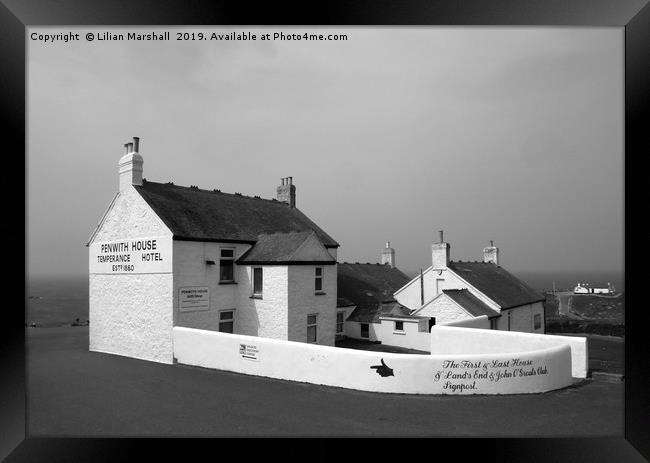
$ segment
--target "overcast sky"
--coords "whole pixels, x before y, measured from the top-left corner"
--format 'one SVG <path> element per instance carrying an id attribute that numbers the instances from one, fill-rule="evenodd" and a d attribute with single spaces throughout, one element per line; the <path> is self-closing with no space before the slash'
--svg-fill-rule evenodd
<path id="1" fill-rule="evenodd" d="M 623 28 L 615 28 L 281 28 L 144 28 L 110 29 L 69 28 L 81 34 L 82 42 L 46 43 L 28 40 L 28 151 L 27 172 L 28 262 L 30 274 L 87 274 L 88 250 L 84 245 L 118 188 L 117 163 L 130 137 L 139 135 L 146 179 L 272 198 L 281 177 L 292 176 L 297 189 L 297 206 L 340 243 L 339 261 L 377 262 L 386 239 L 396 250 L 398 267 L 409 273 L 430 266 L 430 245 L 437 240 L 437 230 L 443 229 L 454 260 L 481 260 L 483 247 L 492 239 L 500 249 L 501 265 L 512 271 L 617 271 L 623 269 Z M 144 42 L 84 41 L 85 32 L 128 32 L 175 31 L 323 32 L 348 34 L 348 41 Z M 63 29 L 40 27 L 27 32 L 58 33 Z"/>

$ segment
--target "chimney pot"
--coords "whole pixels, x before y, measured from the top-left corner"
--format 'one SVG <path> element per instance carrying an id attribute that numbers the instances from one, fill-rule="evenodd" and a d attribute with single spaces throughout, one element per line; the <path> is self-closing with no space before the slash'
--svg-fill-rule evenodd
<path id="1" fill-rule="evenodd" d="M 439 270 L 447 268 L 450 261 L 450 245 L 444 242 L 443 230 L 439 230 L 439 243 L 432 244 L 432 268 Z"/>
<path id="2" fill-rule="evenodd" d="M 277 187 L 277 200 L 289 204 L 290 207 L 295 208 L 295 193 L 296 189 L 292 182 L 292 177 L 286 177 L 281 179 L 281 185 Z"/>
<path id="3" fill-rule="evenodd" d="M 386 248 L 382 251 L 381 256 L 381 264 L 387 264 L 394 268 L 396 266 L 395 255 L 395 250 L 391 248 L 390 247 L 390 241 L 386 241 Z"/>
<path id="4" fill-rule="evenodd" d="M 493 240 L 490 240 L 490 246 L 483 249 L 483 262 L 488 263 L 494 263 L 495 265 L 499 265 L 499 249 L 494 246 Z"/>
<path id="5" fill-rule="evenodd" d="M 139 152 L 139 142 L 140 138 L 138 137 L 133 137 L 133 147 L 134 147 L 133 151 L 137 153 Z"/>
<path id="6" fill-rule="evenodd" d="M 139 137 L 133 137 L 134 142 L 124 143 L 125 153 L 119 161 L 118 163 L 119 181 L 119 191 L 124 191 L 132 185 L 143 185 L 143 160 L 139 153 L 134 152 L 134 143 L 137 151 L 137 146 L 139 141 Z"/>

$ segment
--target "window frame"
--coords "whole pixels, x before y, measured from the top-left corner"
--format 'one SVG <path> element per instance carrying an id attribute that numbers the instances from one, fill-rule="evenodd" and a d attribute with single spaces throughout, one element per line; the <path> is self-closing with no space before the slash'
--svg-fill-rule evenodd
<path id="1" fill-rule="evenodd" d="M 317 313 L 307 314 L 307 328 L 306 333 L 307 343 L 317 343 L 318 341 L 318 315 Z M 312 342 L 310 339 L 310 328 L 314 328 L 314 339 Z M 310 317 L 314 317 L 314 322 L 310 324 Z"/>
<path id="2" fill-rule="evenodd" d="M 322 267 L 315 267 L 314 280 L 314 281 L 315 294 L 325 294 L 324 289 L 323 291 L 324 277 L 324 268 Z M 320 290 L 319 287 L 319 282 L 320 284 Z M 320 270 L 320 275 L 318 274 L 319 272 Z"/>
<path id="3" fill-rule="evenodd" d="M 336 335 L 343 334 L 344 334 L 345 330 L 345 311 L 338 311 L 336 312 L 335 333 Z M 338 318 L 340 314 L 341 316 L 341 322 L 339 323 Z M 340 325 L 341 329 L 339 332 L 339 326 Z"/>
<path id="4" fill-rule="evenodd" d="M 235 263 L 235 259 L 236 247 L 220 247 L 219 254 L 219 284 L 228 284 L 235 283 L 235 269 L 234 267 Z M 223 279 L 223 274 L 224 262 L 230 262 L 231 275 L 231 279 Z M 232 251 L 232 257 L 223 256 L 223 251 Z"/>
<path id="5" fill-rule="evenodd" d="M 360 337 L 365 339 L 369 339 L 369 323 L 360 323 Z M 363 327 L 365 326 L 366 328 L 366 336 L 363 336 L 363 331 L 364 333 Z"/>
<path id="6" fill-rule="evenodd" d="M 218 324 L 219 332 L 226 333 L 234 334 L 235 330 L 234 331 L 235 323 L 235 309 L 224 309 L 219 311 L 219 317 Z M 221 329 L 224 324 L 231 324 L 232 328 L 231 327 L 232 331 L 224 331 Z M 221 316 L 228 313 L 232 314 L 230 319 L 223 319 Z"/>
<path id="7" fill-rule="evenodd" d="M 251 271 L 252 296 L 252 298 L 263 298 L 263 292 L 264 274 L 262 266 L 251 266 Z M 260 283 L 260 289 L 257 293 L 255 288 L 257 283 L 256 270 L 259 270 L 261 282 Z"/>
<path id="8" fill-rule="evenodd" d="M 542 328 L 542 318 L 540 313 L 537 313 L 533 314 L 533 328 L 534 330 L 538 330 Z"/>
<path id="9" fill-rule="evenodd" d="M 399 320 L 395 320 L 394 323 L 394 331 L 396 332 L 403 333 L 404 331 L 404 321 Z M 401 328 L 398 328 L 398 324 L 400 324 Z"/>

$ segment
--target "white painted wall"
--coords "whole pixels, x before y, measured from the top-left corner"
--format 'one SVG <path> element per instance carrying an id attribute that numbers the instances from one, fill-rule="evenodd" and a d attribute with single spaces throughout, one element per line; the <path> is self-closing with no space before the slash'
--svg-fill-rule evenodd
<path id="1" fill-rule="evenodd" d="M 350 321 L 345 323 L 345 332 L 346 336 L 352 338 L 356 339 L 372 341 L 374 342 L 379 340 L 378 333 L 380 323 L 368 323 L 369 327 L 369 337 L 365 338 L 361 337 L 361 322 Z"/>
<path id="2" fill-rule="evenodd" d="M 541 333 L 545 333 L 545 327 L 543 303 L 539 302 L 512 309 L 501 311 L 499 306 L 475 288 L 463 280 L 451 270 L 434 270 L 430 268 L 423 272 L 425 304 L 416 315 L 436 317 L 437 324 L 445 324 L 452 321 L 466 318 L 472 315 L 462 309 L 449 298 L 445 296 L 437 297 L 440 291 L 448 289 L 466 289 L 489 307 L 501 313 L 501 317 L 497 321 L 497 330 L 508 330 L 508 316 L 507 312 L 511 312 L 510 330 L 515 331 Z M 411 309 L 420 309 L 420 277 L 417 276 L 394 294 L 397 301 Z M 537 313 L 541 314 L 541 329 L 534 330 L 534 317 Z"/>
<path id="3" fill-rule="evenodd" d="M 120 355 L 163 363 L 172 363 L 173 357 L 172 332 L 172 274 L 146 274 L 90 275 L 89 282 L 89 350 Z"/>
<path id="4" fill-rule="evenodd" d="M 383 344 L 388 345 L 413 349 L 430 352 L 430 336 L 427 325 L 426 331 L 420 331 L 420 320 L 414 319 L 402 319 L 388 318 L 380 317 L 381 322 L 377 329 L 377 337 Z M 395 321 L 403 321 L 403 331 L 395 330 Z"/>
<path id="5" fill-rule="evenodd" d="M 245 244 L 174 241 L 173 245 L 174 259 L 174 285 L 173 300 L 175 325 L 218 331 L 219 327 L 219 314 L 220 310 L 235 309 L 234 331 L 255 336 L 257 332 L 257 324 L 250 321 L 254 318 L 247 313 L 247 306 L 240 305 L 240 285 L 247 285 L 248 278 L 244 275 L 246 270 L 235 265 L 235 278 L 236 284 L 219 284 L 220 266 L 220 252 L 222 248 L 235 249 L 235 260 L 252 246 Z M 210 291 L 210 306 L 208 310 L 183 311 L 179 310 L 179 289 L 185 287 L 208 287 Z M 214 261 L 216 265 L 207 265 L 206 260 Z"/>
<path id="6" fill-rule="evenodd" d="M 320 267 L 323 269 L 322 294 L 316 294 L 315 287 L 315 265 L 290 265 L 288 271 L 288 340 L 302 342 L 307 342 L 307 316 L 311 314 L 317 314 L 317 344 L 334 346 L 335 341 L 336 310 L 337 288 L 337 265 L 325 265 Z"/>
<path id="7" fill-rule="evenodd" d="M 241 307 L 241 313 L 236 313 L 237 321 L 242 328 L 239 332 L 245 334 L 270 338 L 287 340 L 289 335 L 288 324 L 289 289 L 288 285 L 289 273 L 288 266 L 263 266 L 263 289 L 262 299 L 252 298 L 253 289 L 252 284 L 252 266 L 243 266 L 240 275 L 240 279 L 238 283 L 239 295 L 238 312 Z"/>
<path id="8" fill-rule="evenodd" d="M 424 300 L 426 304 L 438 296 L 439 293 L 447 289 L 466 289 L 489 307 L 497 311 L 501 310 L 497 304 L 475 288 L 470 285 L 449 269 L 434 270 L 430 267 L 423 272 L 424 290 Z M 395 299 L 401 304 L 412 310 L 416 310 L 421 307 L 420 282 L 420 276 L 418 275 L 404 286 L 394 293 Z M 442 281 L 437 283 L 437 279 Z"/>
<path id="9" fill-rule="evenodd" d="M 171 364 L 173 357 L 172 332 L 173 320 L 172 297 L 172 259 L 156 273 L 122 274 L 101 274 L 89 273 L 89 347 L 91 351 L 103 352 Z M 100 224 L 89 245 L 96 243 L 156 236 L 160 240 L 169 240 L 164 245 L 171 249 L 172 233 L 151 209 L 132 186 L 128 186 L 118 194 Z"/>
<path id="10" fill-rule="evenodd" d="M 368 391 L 398 393 L 433 394 L 507 394 L 543 392 L 569 386 L 572 382 L 571 374 L 570 347 L 566 344 L 516 354 L 517 358 L 531 365 L 532 369 L 545 368 L 545 374 L 504 378 L 497 381 L 487 376 L 512 369 L 491 366 L 493 362 L 504 362 L 513 358 L 513 353 L 473 354 L 469 353 L 430 355 L 382 353 L 236 335 L 178 327 L 174 327 L 174 354 L 179 363 L 260 376 Z M 239 353 L 242 343 L 254 347 L 258 353 L 257 360 L 244 359 Z M 466 367 L 461 370 L 456 370 L 445 367 L 450 362 L 458 362 L 471 361 L 478 368 Z M 392 370 L 393 375 L 383 377 L 371 366 L 380 366 L 382 361 Z M 445 378 L 449 373 L 469 375 L 469 379 Z M 487 373 L 485 378 L 475 377 L 483 372 L 483 364 Z M 464 328 L 444 328 L 448 330 L 464 330 Z"/>
<path id="11" fill-rule="evenodd" d="M 542 302 L 537 302 L 535 303 L 501 311 L 501 316 L 498 320 L 497 325 L 497 329 L 502 330 L 508 330 L 508 318 L 510 315 L 510 331 L 514 331 L 536 333 L 543 334 L 545 330 L 544 310 Z M 540 314 L 541 322 L 541 327 L 535 331 L 534 326 L 534 314 Z"/>
<path id="12" fill-rule="evenodd" d="M 174 310 L 176 326 L 219 331 L 219 311 L 234 309 L 234 332 L 240 334 L 306 342 L 307 314 L 318 314 L 317 340 L 319 344 L 334 345 L 336 316 L 337 277 L 335 264 L 323 266 L 323 294 L 315 295 L 315 266 L 285 265 L 263 265 L 263 293 L 261 299 L 252 298 L 252 268 L 257 266 L 235 265 L 235 284 L 219 284 L 220 249 L 225 248 L 235 248 L 235 260 L 251 247 L 247 244 L 191 242 L 184 241 L 174 241 Z M 210 310 L 181 311 L 179 307 L 179 288 L 206 285 L 210 290 Z M 206 265 L 206 260 L 213 260 L 217 265 Z"/>
<path id="13" fill-rule="evenodd" d="M 586 377 L 588 369 L 587 337 L 560 336 L 530 333 L 512 332 L 484 329 L 450 327 L 435 325 L 431 331 L 431 354 L 491 354 L 495 353 L 508 354 L 518 354 L 524 351 L 545 349 L 551 346 L 569 346 L 571 354 L 571 369 L 573 377 L 580 378 Z"/>
<path id="14" fill-rule="evenodd" d="M 449 297 L 443 293 L 428 303 L 415 313 L 419 316 L 435 317 L 436 321 L 436 324 L 446 324 L 452 322 L 469 319 L 474 317 Z"/>

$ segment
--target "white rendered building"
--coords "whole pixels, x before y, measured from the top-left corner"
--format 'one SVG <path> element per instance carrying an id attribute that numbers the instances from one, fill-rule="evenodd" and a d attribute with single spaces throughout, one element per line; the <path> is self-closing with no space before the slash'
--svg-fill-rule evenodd
<path id="1" fill-rule="evenodd" d="M 539 333 L 545 333 L 544 306 L 545 297 L 511 274 L 499 265 L 499 249 L 492 244 L 485 247 L 482 261 L 466 262 L 450 260 L 450 245 L 444 241 L 440 231 L 440 242 L 432 245 L 432 265 L 394 293 L 395 301 L 412 310 L 411 315 L 435 318 L 435 324 L 447 324 L 485 315 L 490 321 L 490 328 L 500 330 Z"/>
<path id="2" fill-rule="evenodd" d="M 89 325 L 90 350 L 127 356 L 166 363 L 173 363 L 172 327 L 179 326 L 285 340 L 334 345 L 336 321 L 337 271 L 336 262 L 338 243 L 295 207 L 295 188 L 291 177 L 283 179 L 277 190 L 277 198 L 270 200 L 210 190 L 147 181 L 143 177 L 143 159 L 139 152 L 139 138 L 126 145 L 126 154 L 119 160 L 119 189 L 89 240 Z"/>

